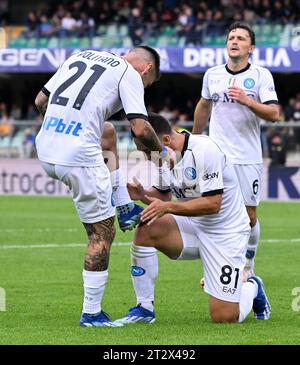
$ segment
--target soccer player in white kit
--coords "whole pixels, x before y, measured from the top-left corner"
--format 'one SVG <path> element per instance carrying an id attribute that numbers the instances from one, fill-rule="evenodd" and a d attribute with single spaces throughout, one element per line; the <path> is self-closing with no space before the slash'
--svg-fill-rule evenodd
<path id="1" fill-rule="evenodd" d="M 210 295 L 210 313 L 213 322 L 242 322 L 253 308 L 255 319 L 268 319 L 270 315 L 270 307 L 261 278 L 254 276 L 249 277 L 247 282 L 243 283 L 243 271 L 246 259 L 245 255 L 250 233 L 249 218 L 242 197 L 234 169 L 219 146 L 208 136 L 198 136 L 187 133 L 182 134 L 174 132 L 166 119 L 154 113 L 149 113 L 149 121 L 165 146 L 170 147 L 179 157 L 171 170 L 164 165 L 159 171 L 159 184 L 146 191 L 141 184 L 128 184 L 129 192 L 133 200 L 140 200 L 149 205 L 141 214 L 142 224 L 137 227 L 131 250 L 132 264 L 131 273 L 138 304 L 131 309 L 127 315 L 115 322 L 125 324 L 141 322 L 150 323 L 155 322 L 154 299 L 154 287 L 158 272 L 157 248 L 171 259 L 180 260 L 202 259 L 205 281 L 205 291 Z M 148 149 L 135 139 L 138 149 L 150 153 Z M 172 195 L 178 198 L 177 202 L 171 201 Z M 153 247 L 152 253 L 148 250 Z"/>
<path id="2" fill-rule="evenodd" d="M 152 127 L 147 121 L 147 113 L 144 103 L 144 88 L 156 81 L 159 75 L 159 56 L 155 50 L 146 46 L 139 46 L 130 51 L 126 56 L 119 57 L 107 52 L 100 52 L 92 50 L 85 50 L 74 54 L 63 63 L 54 75 L 46 84 L 36 97 L 36 106 L 44 116 L 43 125 L 36 139 L 38 157 L 44 169 L 50 177 L 61 180 L 69 187 L 80 219 L 86 229 L 89 240 L 84 262 L 83 278 L 84 292 L 83 312 L 80 321 L 81 326 L 116 326 L 101 308 L 101 302 L 108 276 L 109 250 L 115 234 L 114 222 L 115 210 L 112 194 L 112 187 L 109 172 L 104 162 L 100 145 L 104 121 L 123 108 L 130 123 L 133 134 L 151 150 L 161 152 L 163 148 Z"/>
<path id="3" fill-rule="evenodd" d="M 208 69 L 204 75 L 201 98 L 195 108 L 193 133 L 198 134 L 202 133 L 210 117 L 209 135 L 223 150 L 233 165 L 238 178 L 246 208 L 250 219 L 251 233 L 246 254 L 247 258 L 245 271 L 253 274 L 254 262 L 260 235 L 260 227 L 257 215 L 256 208 L 259 204 L 260 199 L 263 164 L 260 136 L 260 120 L 275 121 L 279 118 L 278 100 L 271 73 L 265 68 L 249 63 L 249 59 L 255 48 L 255 34 L 249 26 L 243 23 L 234 23 L 229 28 L 227 38 L 228 63 Z"/>

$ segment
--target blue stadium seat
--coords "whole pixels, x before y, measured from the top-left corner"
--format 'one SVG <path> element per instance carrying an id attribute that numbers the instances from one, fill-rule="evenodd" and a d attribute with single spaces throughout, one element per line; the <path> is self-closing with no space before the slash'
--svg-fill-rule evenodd
<path id="1" fill-rule="evenodd" d="M 271 35 L 273 30 L 272 28 L 273 28 L 271 24 L 265 24 L 261 26 L 262 30 L 262 34 L 265 36 L 267 36 Z"/>
<path id="2" fill-rule="evenodd" d="M 123 36 L 122 45 L 124 47 L 132 47 L 132 41 L 130 37 L 129 36 L 125 36 L 124 38 Z"/>
<path id="3" fill-rule="evenodd" d="M 57 48 L 59 44 L 59 39 L 56 37 L 51 37 L 49 40 L 48 44 L 48 48 Z"/>
<path id="4" fill-rule="evenodd" d="M 81 38 L 79 40 L 79 44 L 80 48 L 86 48 L 86 49 L 91 47 L 91 42 L 90 38 L 86 37 Z"/>
<path id="5" fill-rule="evenodd" d="M 37 43 L 39 48 L 48 48 L 49 40 L 50 39 L 44 38 L 40 38 Z"/>
<path id="6" fill-rule="evenodd" d="M 101 48 L 103 43 L 103 38 L 104 37 L 96 36 L 92 38 L 92 48 Z"/>
<path id="7" fill-rule="evenodd" d="M 128 36 L 128 26 L 126 25 L 120 25 L 119 30 L 119 34 L 121 37 L 125 37 Z"/>

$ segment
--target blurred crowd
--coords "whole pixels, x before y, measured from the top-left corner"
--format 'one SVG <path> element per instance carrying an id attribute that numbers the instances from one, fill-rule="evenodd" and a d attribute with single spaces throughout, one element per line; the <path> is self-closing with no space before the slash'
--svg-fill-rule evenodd
<path id="1" fill-rule="evenodd" d="M 42 118 L 33 104 L 28 105 L 27 110 L 23 114 L 19 105 L 13 104 L 9 108 L 7 104 L 0 101 L 0 147 L 3 146 L 5 139 L 8 145 L 15 145 L 19 150 L 20 157 L 28 158 L 35 157 L 35 138 L 42 124 Z"/>
<path id="2" fill-rule="evenodd" d="M 26 29 L 24 36 L 29 38 L 34 37 L 64 37 L 68 36 L 85 37 L 101 36 L 101 25 L 114 24 L 118 26 L 125 25 L 128 29 L 128 33 L 133 45 L 137 45 L 152 37 L 156 37 L 166 28 L 173 30 L 177 36 L 185 38 L 185 44 L 201 44 L 203 34 L 214 37 L 224 34 L 229 24 L 235 21 L 244 20 L 251 24 L 262 24 L 269 23 L 284 24 L 296 23 L 300 21 L 300 1 L 296 0 L 214 0 L 209 2 L 192 0 L 188 1 L 168 0 L 151 1 L 147 0 L 112 0 L 108 1 L 92 0 L 51 0 L 46 2 L 37 2 L 36 8 L 29 11 L 24 22 Z M 7 0 L 0 0 L 0 21 L 8 23 L 10 18 L 7 8 Z M 1 3 L 3 8 L 1 12 Z"/>
<path id="3" fill-rule="evenodd" d="M 125 27 L 133 45 L 144 43 L 151 37 L 156 37 L 167 29 L 171 30 L 173 35 L 184 39 L 184 44 L 201 44 L 203 35 L 217 37 L 224 34 L 228 26 L 234 21 L 243 20 L 253 25 L 300 23 L 300 0 L 221 0 L 203 1 L 189 0 L 156 0 L 50 0 L 37 3 L 24 17 L 25 30 L 23 34 L 24 38 L 77 37 L 88 37 L 101 36 L 106 26 L 113 24 L 118 27 Z M 22 156 L 31 157 L 35 153 L 34 142 L 42 121 L 34 106 L 30 104 L 25 111 L 16 105 L 8 105 L 0 100 L 0 146 L 3 141 L 15 141 L 22 146 Z M 262 127 L 262 145 L 264 157 L 270 157 L 273 164 L 284 165 L 286 160 L 286 152 L 294 150 L 300 151 L 300 128 L 285 127 L 281 128 L 275 126 L 271 128 Z M 193 113 L 197 100 L 178 92 L 173 88 L 163 100 L 163 106 L 157 101 L 147 106 L 150 111 L 160 112 L 173 124 L 174 128 L 190 126 L 187 122 L 193 120 Z M 292 121 L 300 124 L 300 92 L 288 101 L 287 105 L 281 106 L 280 123 Z M 8 0 L 0 0 L 0 26 L 9 25 L 16 25 Z M 120 128 L 122 142 L 127 145 L 131 140 L 129 127 Z M 122 120 L 124 116 L 121 113 L 113 118 Z"/>
<path id="4" fill-rule="evenodd" d="M 0 0 L 0 27 L 1 27 L 10 23 L 11 14 L 10 12 L 9 5 L 9 1 L 7 0 Z"/>
<path id="5" fill-rule="evenodd" d="M 261 140 L 264 157 L 269 157 L 273 165 L 284 165 L 286 161 L 286 155 L 288 151 L 296 151 L 300 152 L 300 93 L 299 93 L 289 100 L 288 104 L 284 106 L 280 106 L 280 123 L 293 122 L 299 123 L 299 128 L 275 124 L 271 127 L 266 127 L 262 124 Z M 35 137 L 41 127 L 42 119 L 36 110 L 33 104 L 29 105 L 23 113 L 18 106 L 14 104 L 9 107 L 5 103 L 0 101 L 0 146 L 5 137 L 11 142 L 17 140 L 15 143 L 22 147 L 22 157 L 35 157 L 35 151 L 34 144 L 35 142 Z M 176 99 L 166 97 L 164 106 L 159 107 L 157 105 L 148 105 L 148 111 L 158 112 L 170 121 L 174 129 L 181 128 L 185 128 L 191 131 L 193 117 L 193 113 L 196 101 L 188 98 L 180 103 L 176 102 Z M 120 146 L 130 146 L 132 141 L 129 124 L 117 128 L 120 139 Z M 125 120 L 123 112 L 113 116 L 112 120 Z M 209 131 L 207 127 L 206 133 Z"/>

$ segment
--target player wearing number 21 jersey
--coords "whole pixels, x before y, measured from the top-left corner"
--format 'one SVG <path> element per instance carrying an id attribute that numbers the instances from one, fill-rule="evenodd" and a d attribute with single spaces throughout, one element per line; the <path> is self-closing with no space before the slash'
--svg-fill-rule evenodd
<path id="1" fill-rule="evenodd" d="M 140 76 L 128 62 L 107 52 L 83 51 L 72 56 L 65 62 L 43 88 L 45 94 L 51 97 L 41 130 L 37 137 L 38 156 L 41 161 L 70 166 L 95 166 L 103 164 L 100 143 L 104 121 L 124 107 L 128 120 L 139 117 L 147 120 L 147 112 L 145 108 L 143 98 L 138 96 L 144 94 L 144 87 Z M 52 148 L 55 147 L 55 154 Z"/>
<path id="2" fill-rule="evenodd" d="M 44 116 L 44 120 L 36 141 L 38 157 L 45 171 L 50 177 L 60 180 L 69 187 L 80 219 L 86 230 L 89 241 L 85 257 L 83 274 L 84 290 L 83 312 L 80 321 L 81 326 L 116 326 L 102 310 L 101 302 L 108 275 L 109 249 L 115 234 L 114 222 L 115 210 L 110 174 L 102 156 L 101 139 L 105 121 L 114 114 L 123 108 L 130 123 L 133 134 L 151 149 L 161 152 L 163 147 L 148 121 L 148 117 L 144 102 L 144 87 L 150 86 L 159 77 L 159 56 L 155 50 L 146 46 L 139 46 L 130 51 L 126 56 L 119 57 L 110 53 L 87 50 L 76 53 L 66 60 L 38 94 L 36 100 L 37 107 Z"/>

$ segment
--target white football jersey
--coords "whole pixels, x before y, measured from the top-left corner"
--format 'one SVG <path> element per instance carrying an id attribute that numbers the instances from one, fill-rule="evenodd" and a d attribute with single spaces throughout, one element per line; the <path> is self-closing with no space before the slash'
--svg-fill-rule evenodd
<path id="1" fill-rule="evenodd" d="M 104 121 L 123 108 L 128 119 L 139 118 L 147 119 L 147 113 L 144 103 L 144 87 L 139 73 L 125 60 L 110 53 L 91 50 L 86 50 L 75 54 L 65 61 L 50 80 L 46 84 L 42 90 L 45 94 L 49 96 L 49 100 L 42 127 L 37 137 L 36 142 L 38 157 L 41 161 L 68 166 L 84 166 L 88 167 L 100 165 L 103 161 L 101 146 L 101 138 Z"/>
<path id="2" fill-rule="evenodd" d="M 277 95 L 275 90 L 273 78 L 270 72 L 265 68 L 251 64 L 249 64 L 246 68 L 238 72 L 233 72 L 228 69 L 227 65 L 216 66 L 207 70 L 204 76 L 202 90 L 202 97 L 212 101 L 212 111 L 210 119 L 209 132 L 210 137 L 215 140 L 233 164 L 253 164 L 262 163 L 262 154 L 260 136 L 260 118 L 253 113 L 249 108 L 229 98 L 228 89 L 233 83 L 244 90 L 246 95 L 261 103 L 270 104 L 274 104 L 278 103 Z"/>
<path id="3" fill-rule="evenodd" d="M 158 180 L 155 186 L 159 191 L 171 191 L 178 200 L 183 201 L 222 193 L 222 199 L 221 208 L 218 214 L 189 217 L 191 220 L 195 221 L 204 232 L 218 234 L 240 232 L 249 230 L 249 220 L 235 172 L 233 167 L 219 147 L 210 137 L 203 135 L 195 135 L 185 134 L 185 141 L 182 158 L 171 171 L 165 164 L 163 168 L 160 168 L 157 177 Z"/>

